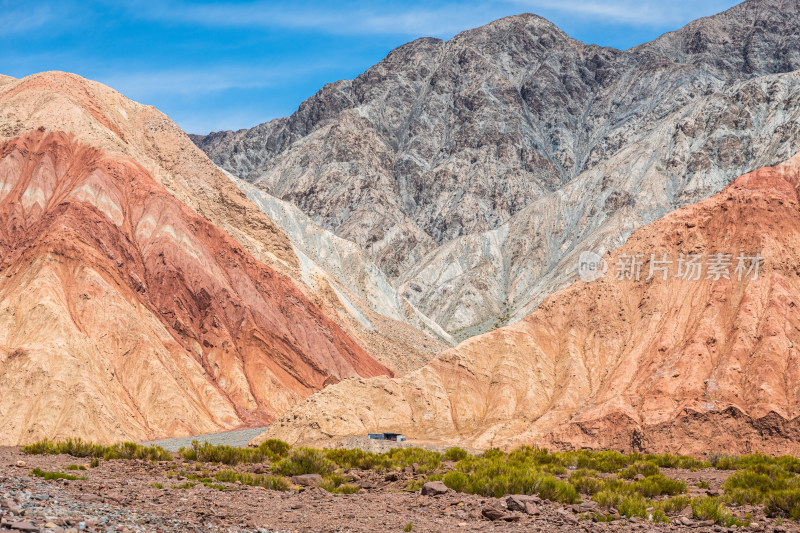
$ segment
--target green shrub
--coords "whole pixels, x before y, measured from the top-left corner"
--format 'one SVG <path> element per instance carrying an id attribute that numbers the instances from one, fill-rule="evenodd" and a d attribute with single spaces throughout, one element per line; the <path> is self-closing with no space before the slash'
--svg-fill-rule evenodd
<path id="1" fill-rule="evenodd" d="M 241 473 L 230 469 L 218 472 L 214 475 L 214 479 L 221 482 L 234 483 L 239 482 L 243 485 L 252 486 L 259 486 L 271 490 L 286 491 L 290 489 L 292 485 L 286 478 L 278 476 L 253 474 L 248 472 Z"/>
<path id="2" fill-rule="evenodd" d="M 630 495 L 622 498 L 617 507 L 621 515 L 625 516 L 629 518 L 635 517 L 639 517 L 644 519 L 648 519 L 649 513 L 647 509 L 651 506 L 651 502 L 637 495 Z"/>
<path id="3" fill-rule="evenodd" d="M 680 455 L 666 454 L 646 454 L 644 457 L 646 461 L 651 462 L 658 466 L 660 468 L 677 468 L 693 470 L 708 468 L 712 465 L 704 461 L 700 461 L 688 456 Z"/>
<path id="4" fill-rule="evenodd" d="M 631 483 L 631 490 L 644 497 L 649 498 L 662 495 L 669 495 L 671 496 L 683 493 L 687 491 L 687 487 L 685 483 L 665 477 L 661 474 L 649 476 L 641 480 Z"/>
<path id="5" fill-rule="evenodd" d="M 611 490 L 604 490 L 596 493 L 591 498 L 601 507 L 618 507 L 625 496 L 618 492 Z"/>
<path id="6" fill-rule="evenodd" d="M 787 490 L 771 492 L 766 498 L 766 504 L 764 508 L 765 514 L 769 517 L 780 517 L 789 518 L 795 520 L 800 520 L 800 489 L 795 488 Z"/>
<path id="7" fill-rule="evenodd" d="M 57 472 L 45 471 L 39 468 L 35 468 L 29 473 L 34 476 L 40 477 L 46 480 L 55 480 L 59 479 L 70 480 L 84 480 L 89 479 L 85 476 L 78 476 Z"/>
<path id="8" fill-rule="evenodd" d="M 622 470 L 618 473 L 619 477 L 627 479 L 633 479 L 635 476 L 640 474 L 646 477 L 649 476 L 653 476 L 660 473 L 659 467 L 655 463 L 648 461 L 637 461 L 637 462 Z"/>
<path id="9" fill-rule="evenodd" d="M 324 476 L 336 472 L 338 466 L 334 462 L 327 458 L 323 451 L 307 448 L 299 448 L 292 451 L 288 457 L 281 460 L 273 465 L 272 469 L 274 473 L 286 476 L 291 476 L 305 474 L 319 474 Z"/>
<path id="10" fill-rule="evenodd" d="M 80 470 L 84 471 L 87 470 L 86 466 L 73 464 L 66 467 L 66 470 L 70 470 L 75 471 Z"/>
<path id="11" fill-rule="evenodd" d="M 712 520 L 719 525 L 728 527 L 745 525 L 729 512 L 720 498 L 716 497 L 701 497 L 693 499 L 691 504 L 693 517 L 699 520 Z"/>
<path id="12" fill-rule="evenodd" d="M 598 478 L 598 472 L 590 469 L 577 469 L 569 476 L 569 483 L 573 485 L 579 493 L 592 495 L 605 489 L 606 485 L 604 481 Z"/>
<path id="13" fill-rule="evenodd" d="M 291 449 L 290 445 L 283 441 L 276 439 L 269 439 L 259 445 L 258 449 L 267 456 L 278 458 L 287 457 Z"/>
<path id="14" fill-rule="evenodd" d="M 338 494 L 348 494 L 357 493 L 360 489 L 360 487 L 356 485 L 346 483 L 347 479 L 340 475 L 336 474 L 330 474 L 324 477 L 320 485 L 321 488 L 331 493 Z"/>
<path id="15" fill-rule="evenodd" d="M 451 461 L 459 461 L 465 458 L 469 455 L 467 451 L 459 447 L 454 447 L 446 450 L 443 456 L 444 460 Z"/>
<path id="16" fill-rule="evenodd" d="M 684 495 L 678 495 L 657 504 L 660 509 L 665 513 L 676 513 L 681 511 L 691 504 L 691 497 Z"/>
<path id="17" fill-rule="evenodd" d="M 279 459 L 269 446 L 265 446 L 254 449 L 250 448 L 240 448 L 227 445 L 213 445 L 207 442 L 201 444 L 195 440 L 188 448 L 184 447 L 179 450 L 178 454 L 185 459 L 192 461 L 198 461 L 208 463 L 218 463 L 232 466 L 242 463 L 261 463 L 268 459 L 272 460 Z"/>
<path id="18" fill-rule="evenodd" d="M 544 475 L 539 480 L 536 491 L 540 498 L 563 503 L 575 503 L 580 501 L 575 487 L 570 484 L 559 480 L 549 475 Z"/>
<path id="19" fill-rule="evenodd" d="M 139 459 L 157 461 L 162 460 L 170 462 L 173 458 L 172 454 L 160 447 L 154 446 L 145 446 L 131 442 L 127 442 L 106 446 L 92 443 L 79 438 L 69 438 L 63 441 L 56 442 L 45 439 L 23 447 L 23 452 L 30 455 L 47 454 L 57 455 L 62 454 L 70 455 L 74 457 L 86 457 L 103 458 L 107 460 L 116 459 Z"/>

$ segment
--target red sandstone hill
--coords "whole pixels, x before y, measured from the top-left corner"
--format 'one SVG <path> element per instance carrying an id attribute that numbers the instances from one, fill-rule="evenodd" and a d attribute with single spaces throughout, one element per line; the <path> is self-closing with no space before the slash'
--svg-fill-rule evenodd
<path id="1" fill-rule="evenodd" d="M 288 278 L 257 259 L 239 241 L 289 270 L 295 260 L 283 234 L 239 193 L 187 139 L 180 139 L 173 151 L 147 152 L 153 136 L 164 135 L 163 115 L 72 75 L 50 73 L 25 80 L 0 79 L 0 352 L 0 444 L 18 444 L 45 437 L 79 436 L 98 441 L 135 440 L 218 431 L 242 425 L 264 424 L 316 390 L 347 376 L 390 374 Z M 209 220 L 218 219 L 234 228 L 240 216 L 237 241 Z"/>
<path id="2" fill-rule="evenodd" d="M 534 313 L 518 323 L 469 340 L 444 353 L 419 370 L 400 378 L 348 379 L 317 394 L 285 415 L 264 435 L 301 443 L 325 444 L 337 438 L 390 428 L 420 441 L 469 445 L 478 448 L 539 444 L 560 448 L 586 447 L 698 454 L 717 452 L 737 453 L 757 451 L 800 454 L 800 153 L 786 163 L 741 176 L 714 197 L 679 210 L 635 232 L 625 245 L 606 257 L 610 270 L 601 280 L 577 283 L 549 297 Z M 699 280 L 676 278 L 680 255 L 703 254 L 704 269 Z M 637 255 L 644 260 L 640 279 L 616 279 L 616 268 L 624 259 Z M 732 253 L 727 277 L 708 276 L 710 254 Z M 762 256 L 758 277 L 745 273 L 739 281 L 737 255 Z M 666 281 L 659 270 L 648 280 L 651 255 L 672 260 Z"/>

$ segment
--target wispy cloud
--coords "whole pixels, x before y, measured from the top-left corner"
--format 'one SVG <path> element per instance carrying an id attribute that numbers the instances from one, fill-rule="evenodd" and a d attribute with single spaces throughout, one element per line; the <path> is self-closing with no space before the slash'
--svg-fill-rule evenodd
<path id="1" fill-rule="evenodd" d="M 290 3 L 257 1 L 244 4 L 220 4 L 210 3 L 172 4 L 154 3 L 135 10 L 135 15 L 166 21 L 179 22 L 217 27 L 264 28 L 281 28 L 299 30 L 313 30 L 335 35 L 373 35 L 380 34 L 417 36 L 422 35 L 447 35 L 491 21 L 496 12 L 491 4 L 482 2 L 472 3 L 468 5 L 452 3 L 423 6 L 383 6 L 367 3 L 347 9 L 343 7 L 299 2 Z"/>
<path id="2" fill-rule="evenodd" d="M 592 0 L 506 0 L 510 3 L 530 11 L 545 10 L 567 13 L 578 17 L 594 19 L 599 22 L 625 24 L 636 26 L 643 25 L 661 27 L 685 23 L 695 18 L 716 13 L 730 7 L 732 2 L 725 0 L 706 0 L 701 2 L 681 0 L 666 1 L 660 0 L 608 0 L 604 1 Z"/>
<path id="3" fill-rule="evenodd" d="M 121 91 L 132 98 L 146 102 L 164 95 L 199 96 L 239 89 L 260 89 L 279 86 L 289 78 L 331 68 L 336 65 L 324 61 L 317 63 L 296 63 L 266 67 L 254 65 L 235 67 L 207 65 L 203 68 L 181 69 L 107 71 L 97 74 L 97 80 Z"/>
<path id="4" fill-rule="evenodd" d="M 57 18 L 57 12 L 51 5 L 33 5 L 22 2 L 4 1 L 0 1 L 0 35 L 15 35 L 31 31 L 53 23 Z"/>
<path id="5" fill-rule="evenodd" d="M 493 2 L 481 1 L 450 3 L 427 3 L 423 5 L 358 3 L 344 7 L 318 3 L 260 1 L 236 4 L 202 3 L 150 3 L 137 6 L 135 15 L 159 20 L 215 27 L 278 28 L 319 31 L 327 34 L 368 35 L 380 34 L 416 36 L 449 36 L 465 29 L 481 25 L 514 12 L 529 11 L 539 14 L 560 13 L 605 23 L 663 27 L 687 22 L 691 19 L 721 11 L 731 6 L 731 0 L 675 0 L 671 1 L 653 0 L 502 0 Z"/>

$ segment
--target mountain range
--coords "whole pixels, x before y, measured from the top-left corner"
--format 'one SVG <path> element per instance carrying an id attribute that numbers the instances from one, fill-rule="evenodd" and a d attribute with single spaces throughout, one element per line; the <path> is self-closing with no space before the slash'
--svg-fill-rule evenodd
<path id="1" fill-rule="evenodd" d="M 0 445 L 77 436 L 103 442 L 140 441 L 270 425 L 264 436 L 299 444 L 328 446 L 369 432 L 400 431 L 419 443 L 511 448 L 523 444 L 647 451 L 800 453 L 797 296 L 800 271 L 800 6 L 786 0 L 751 0 L 626 51 L 578 42 L 538 15 L 518 14 L 443 40 L 423 37 L 400 47 L 359 77 L 326 85 L 291 115 L 249 129 L 189 136 L 161 112 L 75 74 L 49 71 L 20 79 L 0 78 Z M 585 256 L 604 261 L 608 271 L 580 281 L 578 267 Z M 690 264 L 706 269 L 700 275 L 686 274 Z"/>
<path id="2" fill-rule="evenodd" d="M 319 225 L 359 245 L 384 272 L 400 294 L 459 340 L 523 318 L 547 295 L 573 282 L 578 255 L 585 250 L 603 252 L 620 246 L 634 229 L 717 192 L 739 174 L 788 159 L 797 148 L 797 68 L 800 63 L 796 1 L 750 0 L 722 14 L 698 21 L 641 46 L 625 51 L 580 43 L 537 15 L 517 15 L 459 34 L 450 40 L 418 39 L 391 52 L 384 60 L 356 78 L 331 84 L 303 103 L 293 115 L 238 132 L 219 132 L 194 139 L 219 166 L 273 195 L 295 204 Z"/>

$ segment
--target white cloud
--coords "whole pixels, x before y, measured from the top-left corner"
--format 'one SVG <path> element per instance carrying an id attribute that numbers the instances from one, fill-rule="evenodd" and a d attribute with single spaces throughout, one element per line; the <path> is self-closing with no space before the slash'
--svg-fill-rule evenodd
<path id="1" fill-rule="evenodd" d="M 731 7 L 734 3 L 729 0 L 712 0 L 698 1 L 676 0 L 669 1 L 657 0 L 608 0 L 604 1 L 594 0 L 507 0 L 520 8 L 536 11 L 542 9 L 566 13 L 584 18 L 590 18 L 601 22 L 662 27 L 687 23 L 693 19 L 717 13 Z"/>
<path id="2" fill-rule="evenodd" d="M 51 23 L 57 19 L 57 14 L 51 6 L 47 5 L 32 5 L 25 3 L 5 1 L 0 2 L 0 35 L 6 36 L 19 34 L 31 31 Z"/>
<path id="3" fill-rule="evenodd" d="M 242 67 L 210 66 L 200 69 L 154 70 L 150 71 L 134 70 L 100 73 L 96 75 L 97 80 L 120 91 L 127 96 L 146 103 L 163 95 L 204 95 L 236 89 L 256 89 L 279 86 L 288 78 L 330 68 L 331 63 L 322 62 L 263 67 L 256 65 Z"/>
<path id="4" fill-rule="evenodd" d="M 477 1 L 457 3 L 427 4 L 423 6 L 401 6 L 371 3 L 342 6 L 337 9 L 306 2 L 287 3 L 262 0 L 245 4 L 190 3 L 184 4 L 150 3 L 138 6 L 131 14 L 167 21 L 188 23 L 214 27 L 277 28 L 316 30 L 328 34 L 366 35 L 377 34 L 419 36 L 428 35 L 446 37 L 463 30 L 481 25 L 516 12 L 529 11 L 545 16 L 549 13 L 569 14 L 584 20 L 594 20 L 605 23 L 663 27 L 684 24 L 695 18 L 716 13 L 734 5 L 734 0 L 522 0 Z"/>

